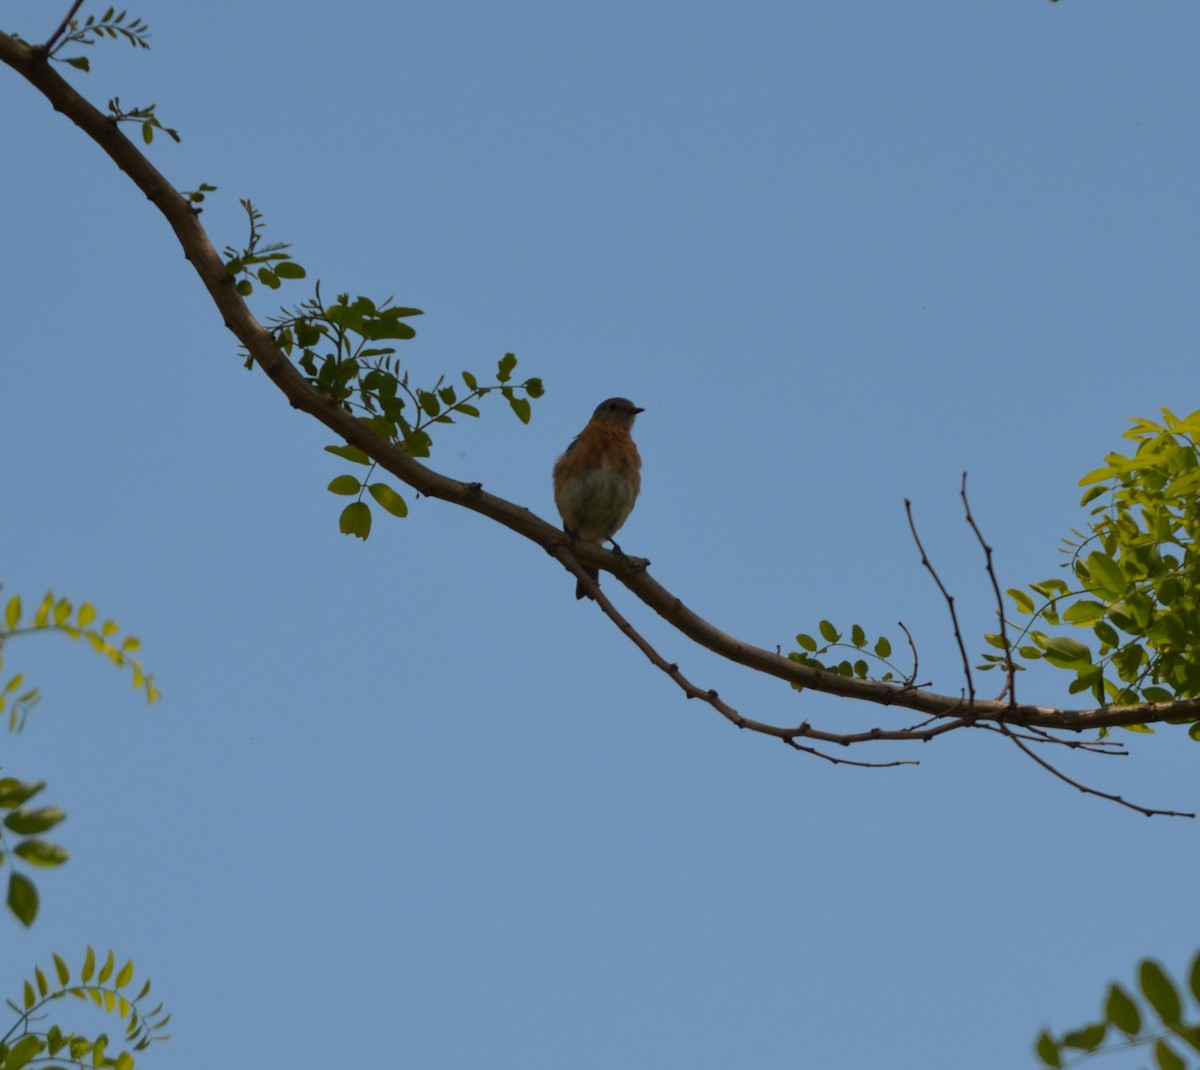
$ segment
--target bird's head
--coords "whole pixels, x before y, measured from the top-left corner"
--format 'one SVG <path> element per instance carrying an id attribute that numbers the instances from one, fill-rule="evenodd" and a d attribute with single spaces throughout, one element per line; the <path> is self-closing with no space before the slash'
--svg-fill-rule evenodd
<path id="1" fill-rule="evenodd" d="M 614 397 L 604 401 L 595 409 L 592 420 L 612 423 L 627 430 L 631 430 L 636 416 L 645 410 L 636 406 L 628 399 L 621 397 Z"/>

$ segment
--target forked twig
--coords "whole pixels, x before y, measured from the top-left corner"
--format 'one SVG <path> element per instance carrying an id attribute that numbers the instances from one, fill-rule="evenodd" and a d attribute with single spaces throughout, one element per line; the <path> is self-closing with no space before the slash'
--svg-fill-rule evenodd
<path id="1" fill-rule="evenodd" d="M 1012 649 L 1008 636 L 1002 595 L 993 564 L 993 549 L 985 540 L 971 512 L 966 490 L 967 474 L 964 470 L 962 477 L 960 493 L 964 508 L 966 520 L 974 533 L 985 555 L 985 567 L 992 586 L 997 605 L 997 612 L 1007 675 L 1006 690 L 1010 706 L 1016 707 L 1015 686 L 1016 667 L 1012 654 Z"/>
<path id="2" fill-rule="evenodd" d="M 954 597 L 949 593 L 929 559 L 918 534 L 912 512 L 912 501 L 906 498 L 904 504 L 907 517 L 911 532 L 921 556 L 921 563 L 929 572 L 947 604 L 952 623 L 954 637 L 962 659 L 964 675 L 967 686 L 967 700 L 970 723 L 974 722 L 975 692 L 970 663 L 962 636 L 957 616 Z"/>
<path id="3" fill-rule="evenodd" d="M 50 54 L 56 41 L 65 33 L 74 17 L 85 0 L 75 0 L 58 27 L 51 36 L 40 48 L 46 55 Z"/>
<path id="4" fill-rule="evenodd" d="M 1053 775 L 1083 793 L 1109 800 L 1149 817 L 1156 815 L 1195 818 L 1195 812 L 1183 812 L 1145 807 L 1130 801 L 1118 795 L 1092 788 L 1068 776 L 1037 754 L 1016 734 L 1012 732 L 1006 723 L 1000 722 L 995 728 L 1009 738 L 1024 753 Z"/>
<path id="5" fill-rule="evenodd" d="M 795 729 L 786 729 L 745 718 L 735 709 L 721 699 L 715 690 L 703 690 L 683 675 L 676 663 L 668 662 L 633 626 L 613 605 L 600 586 L 577 561 L 567 541 L 563 541 L 550 551 L 587 589 L 606 615 L 643 653 L 651 663 L 669 676 L 683 691 L 687 698 L 695 698 L 706 702 L 737 727 L 777 737 L 795 749 L 824 759 L 832 763 L 871 768 L 880 768 L 920 764 L 915 760 L 897 760 L 885 762 L 872 762 L 840 758 L 795 742 L 797 737 L 810 736 L 849 746 L 852 740 L 842 740 L 833 734 L 819 733 L 805 724 Z"/>

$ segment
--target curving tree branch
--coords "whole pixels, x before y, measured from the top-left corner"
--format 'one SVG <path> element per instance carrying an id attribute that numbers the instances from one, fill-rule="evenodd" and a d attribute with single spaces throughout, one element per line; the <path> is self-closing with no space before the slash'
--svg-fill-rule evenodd
<path id="1" fill-rule="evenodd" d="M 463 482 L 434 471 L 370 429 L 346 407 L 312 387 L 238 293 L 222 259 L 200 223 L 197 210 L 120 130 L 115 120 L 92 105 L 50 66 L 48 45 L 32 46 L 0 31 L 0 60 L 21 76 L 100 147 L 156 207 L 171 228 L 229 330 L 291 405 L 316 419 L 418 493 L 479 513 L 538 545 L 579 578 L 583 567 L 604 569 L 688 639 L 726 659 L 799 688 L 888 707 L 917 711 L 927 719 L 909 727 L 842 733 L 817 729 L 808 722 L 782 725 L 747 719 L 716 696 L 685 679 L 675 664 L 659 655 L 602 594 L 597 603 L 622 631 L 691 698 L 701 698 L 737 727 L 780 739 L 792 747 L 834 761 L 845 761 L 798 742 L 804 740 L 844 747 L 874 741 L 924 742 L 964 727 L 998 727 L 1025 750 L 1011 730 L 1017 726 L 1040 734 L 1036 742 L 1073 742 L 1046 735 L 1051 730 L 1075 732 L 1200 717 L 1200 699 L 1075 709 L 1015 703 L 1011 666 L 1004 695 L 991 700 L 975 696 L 966 651 L 955 619 L 954 632 L 963 658 L 970 694 L 946 695 L 915 686 L 916 675 L 904 683 L 855 678 L 824 671 L 725 633 L 693 610 L 649 575 L 646 562 L 584 543 L 570 544 L 561 530 L 521 506 L 484 490 L 480 484 Z M 997 590 L 988 547 L 967 508 L 967 517 L 987 555 L 989 573 Z M 954 601 L 937 580 L 953 614 Z M 922 562 L 938 578 L 921 549 Z M 916 764 L 847 762 L 870 765 Z"/>

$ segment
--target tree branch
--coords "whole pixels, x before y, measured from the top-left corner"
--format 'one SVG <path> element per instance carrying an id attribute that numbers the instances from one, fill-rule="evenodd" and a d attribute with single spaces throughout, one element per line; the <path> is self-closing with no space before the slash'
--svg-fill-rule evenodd
<path id="1" fill-rule="evenodd" d="M 44 47 L 30 47 L 0 32 L 0 60 L 19 74 L 94 141 L 150 200 L 166 220 L 229 330 L 293 407 L 317 419 L 344 441 L 358 447 L 386 470 L 419 493 L 478 513 L 539 545 L 574 573 L 573 563 L 607 571 L 684 636 L 724 658 L 798 688 L 921 713 L 929 719 L 925 724 L 897 730 L 874 729 L 856 733 L 832 733 L 813 728 L 807 721 L 795 728 L 753 722 L 680 676 L 676 667 L 673 676 L 687 694 L 704 699 L 733 724 L 779 738 L 793 746 L 801 738 L 842 745 L 881 740 L 923 741 L 981 721 L 1070 732 L 1200 717 L 1200 699 L 1110 707 L 1067 709 L 1015 703 L 1011 690 L 1007 702 L 969 697 L 939 694 L 914 686 L 915 678 L 904 684 L 852 678 L 814 668 L 721 631 L 657 582 L 638 562 L 591 544 L 579 543 L 563 558 L 561 531 L 526 508 L 483 490 L 479 484 L 460 482 L 423 465 L 394 444 L 375 434 L 341 405 L 312 388 L 243 301 L 191 205 L 118 128 L 116 124 L 75 91 L 48 63 Z M 617 624 L 665 672 L 672 667 L 629 626 Z M 969 663 L 955 619 L 955 632 L 970 684 Z"/>
<path id="2" fill-rule="evenodd" d="M 48 55 L 52 53 L 55 43 L 68 29 L 72 20 L 85 0 L 75 0 L 58 27 L 46 42 L 39 47 L 41 51 Z"/>

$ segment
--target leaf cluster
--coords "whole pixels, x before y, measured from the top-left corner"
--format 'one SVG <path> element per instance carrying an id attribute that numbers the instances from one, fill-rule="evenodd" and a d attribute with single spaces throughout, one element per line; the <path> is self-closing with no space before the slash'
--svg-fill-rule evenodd
<path id="1" fill-rule="evenodd" d="M 54 807 L 29 808 L 26 803 L 45 788 L 45 782 L 27 782 L 8 776 L 0 778 L 0 866 L 10 866 L 6 899 L 7 908 L 23 925 L 30 926 L 38 914 L 39 896 L 33 880 L 16 869 L 16 860 L 38 867 L 58 867 L 68 859 L 66 849 L 41 837 L 67 817 L 64 811 Z M 118 667 L 131 669 L 134 687 L 144 692 L 149 703 L 161 697 L 152 677 L 135 657 L 141 642 L 133 635 L 121 637 L 119 625 L 110 619 L 99 623 L 94 606 L 84 601 L 78 607 L 48 591 L 30 618 L 26 618 L 20 596 L 13 595 L 5 602 L 0 623 L 0 670 L 6 643 L 14 637 L 42 632 L 57 632 L 74 639 L 82 639 Z M 24 674 L 17 672 L 0 687 L 0 713 L 7 707 L 10 732 L 23 729 L 29 712 L 41 696 L 38 688 L 25 685 Z"/>
<path id="2" fill-rule="evenodd" d="M 34 1062 L 39 1066 L 72 1066 L 134 1070 L 134 1052 L 144 1051 L 150 1044 L 170 1039 L 163 1031 L 171 1018 L 161 1003 L 147 1011 L 141 1005 L 151 991 L 151 981 L 145 980 L 135 997 L 127 994 L 134 977 L 134 962 L 128 959 L 118 971 L 114 953 L 110 949 L 97 970 L 97 955 L 88 945 L 77 982 L 72 982 L 70 967 L 62 957 L 53 953 L 53 982 L 42 968 L 36 966 L 32 978 L 24 981 L 21 1002 L 9 998 L 6 1002 L 17 1017 L 12 1027 L 0 1039 L 0 1070 L 18 1070 Z M 124 1024 L 121 1052 L 109 1056 L 110 1037 L 104 1032 L 91 1036 L 62 1029 L 58 1024 L 41 1025 L 50 1004 L 69 996 L 90 1004 L 107 1014 L 116 1014 Z"/>
<path id="3" fill-rule="evenodd" d="M 155 113 L 156 104 L 152 103 L 148 105 L 127 110 L 122 107 L 118 97 L 113 97 L 106 103 L 110 117 L 116 123 L 124 122 L 140 124 L 142 140 L 147 146 L 153 142 L 155 130 L 161 130 L 177 143 L 182 140 L 176 129 L 164 126 Z"/>
<path id="4" fill-rule="evenodd" d="M 812 668 L 856 679 L 877 679 L 882 681 L 911 680 L 911 674 L 905 674 L 891 661 L 892 645 L 888 638 L 880 636 L 871 644 L 862 625 L 851 625 L 848 643 L 843 634 L 829 620 L 821 620 L 817 626 L 821 641 L 805 632 L 795 636 L 799 649 L 788 653 L 789 659 Z M 829 656 L 834 649 L 848 651 L 849 657 Z M 883 673 L 872 676 L 872 665 L 883 668 Z M 793 689 L 802 690 L 802 685 L 793 684 Z"/>
<path id="5" fill-rule="evenodd" d="M 37 867 L 57 867 L 66 862 L 68 857 L 65 848 L 41 838 L 43 834 L 62 822 L 66 817 L 65 811 L 55 807 L 27 807 L 29 800 L 44 789 L 45 782 L 23 782 L 13 777 L 2 777 L 0 783 L 0 869 L 7 863 L 10 869 L 6 901 L 9 910 L 25 926 L 30 926 L 36 918 L 39 906 L 39 897 L 33 881 L 23 873 L 16 870 L 13 864 L 16 858 Z"/>
<path id="6" fill-rule="evenodd" d="M 57 597 L 49 590 L 29 620 L 25 618 L 21 596 L 13 595 L 6 603 L 0 628 L 0 669 L 3 665 L 2 651 L 7 641 L 15 636 L 40 632 L 57 632 L 75 640 L 84 639 L 98 653 L 106 657 L 118 668 L 130 668 L 134 688 L 144 692 L 148 702 L 152 703 L 161 697 L 152 677 L 135 656 L 141 645 L 140 640 L 134 635 L 120 636 L 120 626 L 109 618 L 100 623 L 94 606 L 86 601 L 75 607 L 69 599 Z M 17 695 L 10 711 L 10 729 L 17 730 L 22 726 L 24 713 L 38 699 L 38 690 L 34 688 Z M 5 700 L 22 687 L 24 675 L 18 674 L 0 689 L 0 712 L 4 708 Z"/>
<path id="7" fill-rule="evenodd" d="M 1133 1048 L 1151 1048 L 1159 1070 L 1186 1070 L 1197 1065 L 1196 1056 L 1186 1059 L 1179 1051 L 1200 1053 L 1200 957 L 1199 953 L 1192 962 L 1186 986 L 1191 999 L 1187 1004 L 1179 986 L 1159 963 L 1149 959 L 1139 963 L 1137 991 L 1132 992 L 1116 982 L 1108 987 L 1100 1019 L 1057 1036 L 1045 1029 L 1034 1042 L 1035 1051 L 1043 1066 L 1058 1068 L 1076 1065 L 1090 1057 Z"/>
<path id="8" fill-rule="evenodd" d="M 1076 674 L 1069 690 L 1090 693 L 1098 703 L 1117 705 L 1200 697 L 1200 449 L 1200 411 L 1181 419 L 1164 408 L 1162 423 L 1137 418 L 1124 436 L 1138 444 L 1132 454 L 1110 453 L 1102 466 L 1079 480 L 1087 489 L 1080 504 L 1091 507 L 1089 525 L 1064 541 L 1070 582 L 1056 577 L 1007 592 L 1020 616 L 1027 618 L 1015 648 L 1021 658 L 1042 660 Z M 1035 625 L 1068 625 L 1089 630 L 1095 643 L 1088 644 L 1069 634 L 1050 634 Z M 988 636 L 989 643 L 999 646 L 999 636 Z"/>
<path id="9" fill-rule="evenodd" d="M 532 401 L 545 393 L 540 378 L 512 381 L 518 358 L 510 352 L 498 360 L 494 381 L 482 385 L 476 374 L 463 370 L 459 386 L 441 376 L 429 387 L 415 385 L 397 354 L 396 343 L 413 339 L 417 331 L 406 321 L 423 313 L 417 309 L 393 305 L 390 298 L 378 304 L 368 297 L 340 293 L 332 303 L 324 303 L 318 285 L 315 296 L 271 322 L 280 348 L 296 361 L 313 388 L 361 415 L 364 424 L 417 459 L 431 456 L 433 425 L 448 425 L 463 417 L 478 418 L 481 413 L 475 402 L 497 391 L 522 423 L 529 423 Z M 356 497 L 342 511 L 338 526 L 343 533 L 367 539 L 371 526 L 371 510 L 364 493 L 393 516 L 406 517 L 408 508 L 404 498 L 390 485 L 372 478 L 377 466 L 362 450 L 345 443 L 326 447 L 327 451 L 368 469 L 364 475 L 345 474 L 335 477 L 327 487 L 333 494 Z"/>
<path id="10" fill-rule="evenodd" d="M 85 72 L 91 70 L 87 56 L 64 57 L 57 54 L 67 45 L 93 46 L 97 40 L 112 39 L 124 39 L 136 48 L 149 49 L 149 27 L 140 18 L 126 19 L 127 12 L 110 6 L 102 16 L 89 15 L 82 23 L 76 19 L 70 19 L 63 35 L 54 43 L 49 52 L 51 58 Z"/>
<path id="11" fill-rule="evenodd" d="M 223 252 L 226 273 L 236 280 L 236 290 L 243 298 L 254 292 L 254 279 L 269 289 L 279 289 L 283 280 L 305 278 L 306 270 L 285 251 L 291 247 L 289 243 L 264 243 L 262 239 L 265 225 L 262 214 L 248 198 L 242 198 L 239 202 L 247 214 L 249 234 L 245 244 L 241 249 L 227 245 Z M 216 187 L 202 184 L 198 190 L 185 195 L 194 203 L 202 201 L 204 193 L 213 191 Z"/>

